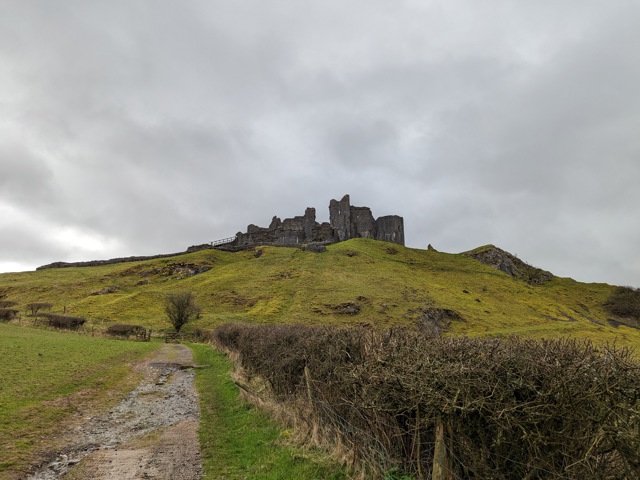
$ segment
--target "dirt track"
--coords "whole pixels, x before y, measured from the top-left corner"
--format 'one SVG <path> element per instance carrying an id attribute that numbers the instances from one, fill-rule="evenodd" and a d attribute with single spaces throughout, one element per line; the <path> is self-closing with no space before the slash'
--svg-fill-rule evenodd
<path id="1" fill-rule="evenodd" d="M 182 345 L 165 345 L 152 356 L 138 366 L 144 373 L 144 379 L 130 395 L 107 413 L 94 417 L 75 427 L 74 431 L 65 433 L 65 446 L 54 461 L 47 464 L 26 478 L 30 480 L 54 480 L 60 478 L 75 480 L 130 480 L 145 479 L 168 480 L 194 480 L 202 477 L 197 432 L 199 413 L 194 385 L 194 376 L 191 350 Z"/>

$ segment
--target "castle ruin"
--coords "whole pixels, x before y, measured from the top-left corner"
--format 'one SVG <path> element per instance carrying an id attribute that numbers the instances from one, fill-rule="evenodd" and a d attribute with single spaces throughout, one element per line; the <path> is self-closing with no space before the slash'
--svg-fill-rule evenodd
<path id="1" fill-rule="evenodd" d="M 274 215 L 269 227 L 264 228 L 253 225 L 248 225 L 246 233 L 238 232 L 232 245 L 239 247 L 251 245 L 268 244 L 287 246 L 315 243 L 334 243 L 354 238 L 369 238 L 404 245 L 404 225 L 403 218 L 397 215 L 383 216 L 375 219 L 369 207 L 356 207 L 351 205 L 349 195 L 345 195 L 340 201 L 331 200 L 329 206 L 330 222 L 316 223 L 316 208 L 307 208 L 304 215 L 282 220 Z"/>

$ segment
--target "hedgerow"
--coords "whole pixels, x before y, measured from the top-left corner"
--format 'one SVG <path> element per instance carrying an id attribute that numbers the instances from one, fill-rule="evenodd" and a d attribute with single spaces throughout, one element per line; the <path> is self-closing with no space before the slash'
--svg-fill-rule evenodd
<path id="1" fill-rule="evenodd" d="M 241 386 L 265 400 L 279 402 L 290 423 L 305 431 L 309 442 L 338 445 L 351 466 L 373 477 L 394 468 L 418 478 L 429 478 L 435 456 L 443 456 L 435 462 L 452 478 L 533 479 L 640 479 L 640 366 L 633 358 L 631 350 L 597 346 L 588 342 L 564 339 L 536 341 L 522 338 L 488 339 L 430 337 L 413 329 L 395 328 L 382 332 L 366 327 L 343 329 L 322 327 L 226 324 L 213 332 L 216 344 L 232 353 L 245 377 Z M 259 391 L 251 386 L 260 378 L 269 388 Z"/>
<path id="2" fill-rule="evenodd" d="M 140 325 L 126 324 L 113 324 L 108 327 L 105 333 L 108 335 L 125 337 L 127 338 L 132 335 L 143 335 L 147 332 L 146 328 Z"/>
<path id="3" fill-rule="evenodd" d="M 0 308 L 0 322 L 7 322 L 13 319 L 17 316 L 18 312 L 17 310 L 9 308 Z"/>
<path id="4" fill-rule="evenodd" d="M 48 325 L 54 328 L 76 330 L 80 328 L 85 322 L 86 324 L 86 319 L 79 317 L 57 314 L 45 313 L 40 315 L 44 317 L 48 320 Z"/>

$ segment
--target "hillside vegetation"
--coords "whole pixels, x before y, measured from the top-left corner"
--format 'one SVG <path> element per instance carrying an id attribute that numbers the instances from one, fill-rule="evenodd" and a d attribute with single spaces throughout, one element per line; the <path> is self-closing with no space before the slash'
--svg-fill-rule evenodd
<path id="1" fill-rule="evenodd" d="M 605 309 L 605 304 L 616 288 L 606 284 L 587 284 L 553 276 L 539 284 L 532 284 L 491 267 L 465 254 L 451 254 L 428 250 L 412 249 L 368 239 L 352 239 L 329 247 L 320 253 L 293 248 L 265 247 L 234 253 L 210 249 L 173 257 L 102 266 L 51 269 L 0 275 L 0 296 L 15 302 L 24 323 L 33 320 L 26 312 L 26 304 L 46 301 L 54 305 L 51 311 L 88 318 L 84 329 L 102 331 L 114 323 L 140 324 L 157 330 L 170 327 L 164 318 L 163 298 L 167 293 L 186 290 L 193 291 L 202 310 L 200 317 L 186 328 L 210 328 L 227 322 L 328 324 L 339 325 L 362 323 L 383 327 L 400 324 L 411 325 L 433 321 L 433 311 L 450 312 L 438 321 L 453 334 L 482 335 L 518 334 L 535 337 L 575 336 L 600 341 L 617 341 L 618 345 L 640 345 L 640 332 L 633 323 L 617 321 L 615 314 Z"/>

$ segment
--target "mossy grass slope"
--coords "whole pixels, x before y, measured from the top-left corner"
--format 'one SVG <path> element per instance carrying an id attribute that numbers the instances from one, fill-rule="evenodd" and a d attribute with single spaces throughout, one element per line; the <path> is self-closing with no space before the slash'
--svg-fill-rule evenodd
<path id="1" fill-rule="evenodd" d="M 640 345 L 640 331 L 623 326 L 613 328 L 607 321 L 611 316 L 602 307 L 615 287 L 605 284 L 588 284 L 557 277 L 541 285 L 530 285 L 464 255 L 414 249 L 367 239 L 353 239 L 329 246 L 326 252 L 319 253 L 293 248 L 257 247 L 253 250 L 234 253 L 215 250 L 206 250 L 168 258 L 94 267 L 54 269 L 0 275 L 0 293 L 22 305 L 37 301 L 54 303 L 54 310 L 87 317 L 89 329 L 103 330 L 112 323 L 134 323 L 157 329 L 169 328 L 163 313 L 163 294 L 180 290 L 193 290 L 202 309 L 202 316 L 186 328 L 209 328 L 230 321 L 258 323 L 278 322 L 314 324 L 336 324 L 367 323 L 381 327 L 415 323 L 425 308 L 434 307 L 455 310 L 463 319 L 452 323 L 452 334 L 501 335 L 518 334 L 535 337 L 576 336 L 599 341 L 616 341 L 621 345 Z M 31 320 L 23 313 L 22 322 Z"/>

